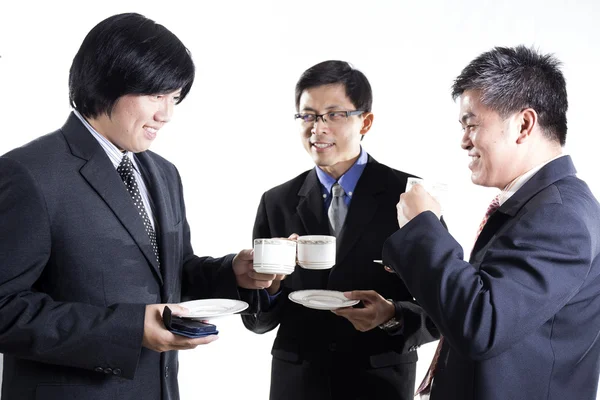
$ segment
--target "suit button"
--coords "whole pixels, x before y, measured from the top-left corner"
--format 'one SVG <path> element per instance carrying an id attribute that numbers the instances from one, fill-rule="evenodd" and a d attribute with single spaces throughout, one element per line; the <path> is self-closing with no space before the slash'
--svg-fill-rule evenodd
<path id="1" fill-rule="evenodd" d="M 115 368 L 115 370 L 114 368 L 112 372 L 113 374 L 114 375 L 119 375 L 121 374 L 121 370 L 117 368 Z"/>
<path id="2" fill-rule="evenodd" d="M 168 370 L 169 372 L 169 367 L 167 367 L 169 366 L 165 367 L 165 378 L 168 378 L 169 377 L 169 373 Z"/>
<path id="3" fill-rule="evenodd" d="M 104 371 L 105 370 L 101 367 L 97 367 L 93 370 L 96 372 L 103 373 Z"/>
<path id="4" fill-rule="evenodd" d="M 416 350 L 416 346 L 411 346 L 409 349 L 410 353 L 411 352 Z"/>
<path id="5" fill-rule="evenodd" d="M 104 371 L 105 374 L 110 374 L 112 373 L 112 369 L 110 368 L 105 368 Z"/>
<path id="6" fill-rule="evenodd" d="M 336 343 L 330 343 L 328 347 L 330 351 L 336 351 L 337 348 Z"/>

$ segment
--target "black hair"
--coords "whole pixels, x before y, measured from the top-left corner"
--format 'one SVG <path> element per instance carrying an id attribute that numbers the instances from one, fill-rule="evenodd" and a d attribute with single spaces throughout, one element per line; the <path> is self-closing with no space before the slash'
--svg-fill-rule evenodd
<path id="1" fill-rule="evenodd" d="M 102 21 L 91 30 L 85 38 L 71 65 L 69 80 L 69 95 L 71 106 L 90 119 L 104 113 L 110 116 L 117 99 L 125 95 L 132 94 L 145 95 L 170 93 L 181 88 L 180 102 L 186 97 L 193 83 L 195 72 L 195 67 L 189 51 L 175 35 L 163 26 L 139 14 L 133 13 L 113 15 Z"/>
<path id="2" fill-rule="evenodd" d="M 454 100 L 468 90 L 481 90 L 481 102 L 505 118 L 526 108 L 533 108 L 538 115 L 539 124 L 548 139 L 558 141 L 561 146 L 565 144 L 567 131 L 567 120 L 566 115 L 568 104 L 565 79 L 559 68 L 561 64 L 552 54 L 540 54 L 535 50 L 521 45 L 513 48 L 498 47 L 482 54 L 469 63 L 455 80 L 452 89 L 452 96 Z"/>
<path id="3" fill-rule="evenodd" d="M 295 94 L 295 100 L 296 110 L 298 110 L 301 96 L 304 91 L 308 89 L 324 85 L 333 84 L 343 84 L 346 90 L 346 94 L 358 111 L 359 110 L 367 112 L 371 112 L 373 98 L 371 86 L 365 75 L 360 71 L 353 68 L 348 62 L 333 60 L 319 63 L 306 70 L 301 76 L 296 85 Z"/>

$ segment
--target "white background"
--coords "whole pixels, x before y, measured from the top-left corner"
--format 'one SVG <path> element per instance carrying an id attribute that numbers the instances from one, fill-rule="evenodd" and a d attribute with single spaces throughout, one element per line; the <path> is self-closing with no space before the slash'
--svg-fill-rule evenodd
<path id="1" fill-rule="evenodd" d="M 458 108 L 448 93 L 453 79 L 470 60 L 494 46 L 534 45 L 544 52 L 553 52 L 563 61 L 570 102 L 567 150 L 573 157 L 580 175 L 600 198 L 600 182 L 596 150 L 600 59 L 600 3 L 593 0 L 553 1 L 374 1 L 198 1 L 192 2 L 127 0 L 94 2 L 28 1 L 0 1 L 0 154 L 62 126 L 68 114 L 68 73 L 71 61 L 88 31 L 101 20 L 115 13 L 135 11 L 150 17 L 175 32 L 191 51 L 197 66 L 197 78 L 189 96 L 177 109 L 172 123 L 161 131 L 152 149 L 178 165 L 183 179 L 194 248 L 199 255 L 221 255 L 251 246 L 251 232 L 260 195 L 266 190 L 313 166 L 302 148 L 294 121 L 294 85 L 303 70 L 325 59 L 345 59 L 364 72 L 373 86 L 375 123 L 363 143 L 365 149 L 379 161 L 397 169 L 449 184 L 450 191 L 445 213 L 449 228 L 468 253 L 476 228 L 494 191 L 470 184 L 467 155 L 459 147 L 461 132 L 457 119 Z M 267 399 L 270 375 L 270 347 L 275 334 L 256 335 L 245 330 L 237 316 L 216 321 L 221 332 L 217 343 L 180 354 L 180 380 L 182 399 L 245 396 L 249 399 Z M 436 344 L 421 347 L 417 380 L 423 375 Z"/>

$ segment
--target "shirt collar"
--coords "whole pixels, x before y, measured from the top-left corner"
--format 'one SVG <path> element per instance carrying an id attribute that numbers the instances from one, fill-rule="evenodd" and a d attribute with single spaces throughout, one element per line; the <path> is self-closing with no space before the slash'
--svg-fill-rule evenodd
<path id="1" fill-rule="evenodd" d="M 549 160 L 538 165 L 516 178 L 503 189 L 498 198 L 500 206 L 503 204 L 511 197 L 528 181 L 542 168 L 547 164 L 565 155 L 561 153 L 557 156 Z"/>
<path id="2" fill-rule="evenodd" d="M 120 150 L 111 142 L 94 129 L 90 123 L 76 110 L 72 111 L 97 141 L 106 153 L 114 167 L 117 168 L 120 163 L 122 159 L 124 154 L 128 156 L 132 162 L 134 168 L 138 173 L 140 172 L 135 159 L 132 152 L 127 151 L 123 152 Z"/>
<path id="3" fill-rule="evenodd" d="M 349 170 L 344 173 L 337 181 L 343 189 L 347 196 L 352 197 L 358 181 L 364 170 L 368 161 L 368 153 L 363 150 L 361 145 L 361 151 L 359 157 Z M 318 167 L 315 167 L 318 179 L 321 184 L 323 193 L 326 197 L 330 196 L 332 187 L 336 180 L 328 174 Z"/>

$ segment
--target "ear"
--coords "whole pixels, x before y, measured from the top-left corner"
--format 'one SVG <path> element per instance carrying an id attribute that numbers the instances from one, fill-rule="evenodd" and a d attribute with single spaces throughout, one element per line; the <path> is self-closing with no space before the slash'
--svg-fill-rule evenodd
<path id="1" fill-rule="evenodd" d="M 364 136 L 370 130 L 373 123 L 374 117 L 373 113 L 369 112 L 364 114 L 363 115 L 363 125 L 360 131 L 360 134 Z"/>
<path id="2" fill-rule="evenodd" d="M 520 112 L 517 116 L 517 121 L 519 128 L 519 134 L 517 138 L 517 144 L 521 144 L 528 140 L 531 136 L 534 130 L 534 128 L 537 124 L 538 116 L 535 110 L 531 108 L 526 108 Z"/>

